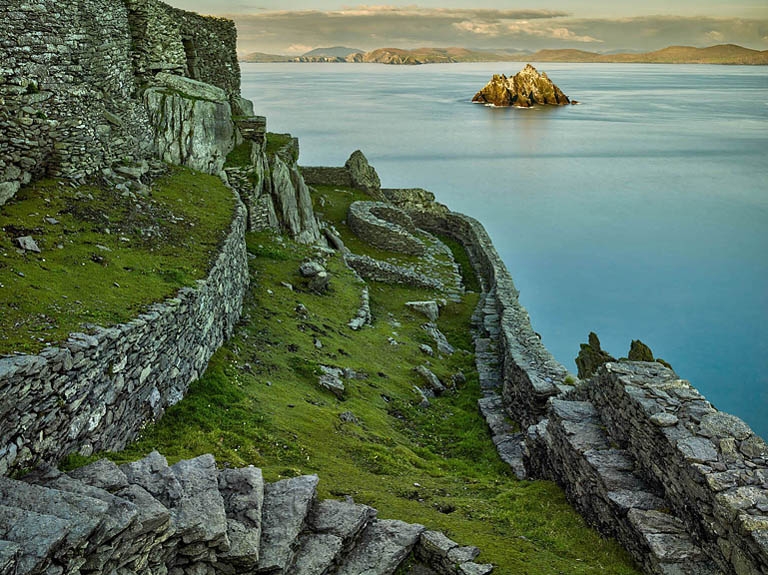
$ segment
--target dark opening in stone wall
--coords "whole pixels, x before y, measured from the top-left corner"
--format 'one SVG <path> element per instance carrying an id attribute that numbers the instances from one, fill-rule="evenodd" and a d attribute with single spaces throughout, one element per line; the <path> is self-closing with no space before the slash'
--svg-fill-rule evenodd
<path id="1" fill-rule="evenodd" d="M 186 57 L 187 69 L 187 76 L 196 80 L 200 78 L 198 66 L 197 48 L 192 38 L 182 38 L 182 42 Z"/>

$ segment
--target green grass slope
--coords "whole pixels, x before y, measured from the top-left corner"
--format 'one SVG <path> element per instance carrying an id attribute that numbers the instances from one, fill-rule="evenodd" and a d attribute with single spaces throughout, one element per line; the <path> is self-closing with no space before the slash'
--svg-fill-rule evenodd
<path id="1" fill-rule="evenodd" d="M 0 354 L 16 352 L 36 353 L 46 345 L 61 342 L 72 332 L 87 331 L 89 324 L 107 326 L 131 320 L 149 305 L 171 296 L 179 289 L 205 277 L 229 228 L 234 208 L 233 194 L 218 178 L 195 173 L 183 168 L 172 168 L 169 173 L 155 182 L 148 196 L 123 196 L 118 190 L 93 187 L 74 188 L 57 180 L 45 180 L 26 187 L 0 209 Z M 19 250 L 14 238 L 31 235 L 41 249 L 40 254 Z"/>
<path id="2" fill-rule="evenodd" d="M 188 396 L 124 452 L 107 455 L 120 463 L 139 458 L 156 448 L 173 461 L 211 451 L 220 465 L 261 467 L 268 481 L 309 473 L 320 474 L 320 497 L 349 497 L 377 508 L 381 517 L 417 522 L 443 531 L 460 543 L 478 545 L 483 551 L 479 561 L 496 563 L 498 575 L 638 574 L 627 555 L 616 543 L 598 536 L 568 505 L 561 490 L 551 482 L 517 480 L 498 457 L 476 403 L 480 393 L 468 323 L 479 296 L 468 292 L 460 303 L 449 303 L 442 311 L 438 326 L 459 350 L 451 356 L 429 358 L 419 350 L 419 344 L 431 342 L 420 326 L 426 319 L 405 307 L 404 302 L 438 296 L 425 290 L 369 283 L 374 324 L 356 333 L 346 326 L 358 308 L 362 286 L 337 254 L 324 256 L 332 276 L 329 293 L 317 294 L 304 287 L 297 268 L 306 257 L 317 257 L 317 248 L 298 245 L 265 232 L 248 236 L 252 282 L 242 321 L 234 337 L 213 356 L 206 374 L 191 386 Z M 412 368 L 424 363 L 445 381 L 460 370 L 467 382 L 422 408 L 413 386 L 421 383 Z M 324 187 L 317 195 L 318 207 L 352 245 L 353 241 L 343 222 L 347 207 L 359 193 Z M 342 400 L 318 386 L 319 365 L 353 369 L 358 376 L 345 379 L 346 391 Z M 68 467 L 84 463 L 84 458 L 70 457 Z M 397 256 L 367 249 L 377 257 Z M 362 241 L 353 248 L 367 251 Z"/>

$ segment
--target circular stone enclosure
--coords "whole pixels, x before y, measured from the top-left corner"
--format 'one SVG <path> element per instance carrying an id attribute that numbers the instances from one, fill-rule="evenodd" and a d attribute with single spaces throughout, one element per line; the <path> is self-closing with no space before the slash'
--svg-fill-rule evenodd
<path id="1" fill-rule="evenodd" d="M 350 228 L 359 238 L 376 247 L 384 250 L 413 255 L 423 255 L 427 249 L 422 241 L 414 235 L 417 230 L 410 216 L 402 210 L 384 202 L 366 201 L 357 201 L 350 205 L 347 217 L 347 223 Z"/>

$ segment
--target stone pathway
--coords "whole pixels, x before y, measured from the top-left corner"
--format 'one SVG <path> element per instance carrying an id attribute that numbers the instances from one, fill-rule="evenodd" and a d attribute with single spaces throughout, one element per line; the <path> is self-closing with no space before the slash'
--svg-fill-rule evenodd
<path id="1" fill-rule="evenodd" d="M 411 573 L 430 573 L 440 575 L 489 574 L 493 566 L 474 563 L 477 548 L 460 546 L 440 533 L 425 530 L 424 526 L 376 518 L 376 509 L 351 502 L 316 499 L 317 476 L 302 476 L 265 484 L 259 468 L 218 469 L 211 454 L 170 465 L 155 451 L 142 460 L 119 467 L 105 459 L 64 475 L 55 469 L 37 470 L 20 481 L 0 476 L 0 575 L 80 573 L 121 573 L 189 575 L 252 573 L 306 575 L 390 575 L 406 564 Z"/>
<path id="2" fill-rule="evenodd" d="M 483 295 L 472 317 L 472 323 L 475 333 L 475 360 L 483 396 L 478 402 L 480 410 L 490 428 L 492 439 L 502 460 L 509 465 L 519 479 L 525 479 L 528 475 L 523 460 L 524 434 L 516 430 L 504 408 L 502 397 L 503 376 L 498 353 L 500 327 L 496 304 L 496 293 L 493 289 Z"/>
<path id="3" fill-rule="evenodd" d="M 503 395 L 504 378 L 500 358 L 500 327 L 495 289 L 490 289 L 478 304 L 472 319 L 475 336 L 476 363 L 483 397 L 478 401 L 479 408 L 489 427 L 493 441 L 502 460 L 507 463 L 520 480 L 531 476 L 554 480 L 563 486 L 570 501 L 600 531 L 618 539 L 648 572 L 661 575 L 717 575 L 721 572 L 686 530 L 684 523 L 669 512 L 670 504 L 664 498 L 661 490 L 648 484 L 635 470 L 639 467 L 629 450 L 616 448 L 593 402 L 583 400 L 572 390 L 563 391 L 548 401 L 545 417 L 524 432 L 517 431 L 504 406 Z"/>

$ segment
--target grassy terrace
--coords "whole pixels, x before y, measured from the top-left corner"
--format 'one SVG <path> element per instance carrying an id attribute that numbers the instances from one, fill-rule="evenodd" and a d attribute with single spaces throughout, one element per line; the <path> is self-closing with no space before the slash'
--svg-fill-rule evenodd
<path id="1" fill-rule="evenodd" d="M 73 188 L 56 180 L 41 181 L 25 188 L 0 211 L 0 353 L 40 351 L 45 345 L 64 341 L 70 332 L 87 330 L 89 324 L 108 326 L 129 320 L 137 315 L 148 305 L 173 295 L 178 289 L 206 276 L 220 243 L 227 233 L 234 209 L 233 196 L 219 179 L 174 167 L 169 173 L 155 182 L 149 196 L 123 197 L 119 191 L 88 187 Z M 42 251 L 38 253 L 20 251 L 12 240 L 27 235 L 32 236 Z"/>
<path id="2" fill-rule="evenodd" d="M 475 544 L 484 551 L 478 560 L 496 563 L 498 574 L 637 574 L 625 552 L 587 527 L 567 503 L 561 490 L 550 482 L 519 482 L 499 459 L 475 404 L 480 394 L 468 322 L 479 295 L 472 293 L 443 309 L 438 326 L 459 350 L 451 357 L 427 358 L 417 347 L 430 342 L 420 326 L 426 319 L 406 308 L 403 302 L 437 296 L 429 291 L 371 283 L 370 288 L 374 325 L 355 333 L 346 326 L 357 310 L 362 287 L 336 254 L 325 262 L 332 275 L 330 293 L 319 295 L 304 288 L 297 268 L 304 258 L 315 255 L 315 248 L 297 245 L 265 232 L 248 236 L 252 283 L 241 324 L 233 338 L 213 356 L 206 374 L 191 387 L 189 395 L 125 451 L 106 455 L 119 462 L 134 460 L 157 448 L 172 461 L 211 451 L 220 465 L 261 467 L 268 481 L 310 473 L 320 474 L 320 497 L 350 497 L 378 508 L 380 517 L 418 522 L 443 531 L 462 544 Z M 420 383 L 412 368 L 429 360 L 431 369 L 444 380 L 461 370 L 468 382 L 422 409 L 413 386 Z M 376 256 L 383 255 L 352 239 L 342 222 L 355 193 L 324 188 L 325 207 L 317 207 L 335 224 L 353 250 Z M 346 393 L 342 401 L 317 385 L 318 365 L 352 368 L 360 377 L 345 380 Z M 85 463 L 82 457 L 70 457 L 68 467 Z"/>

